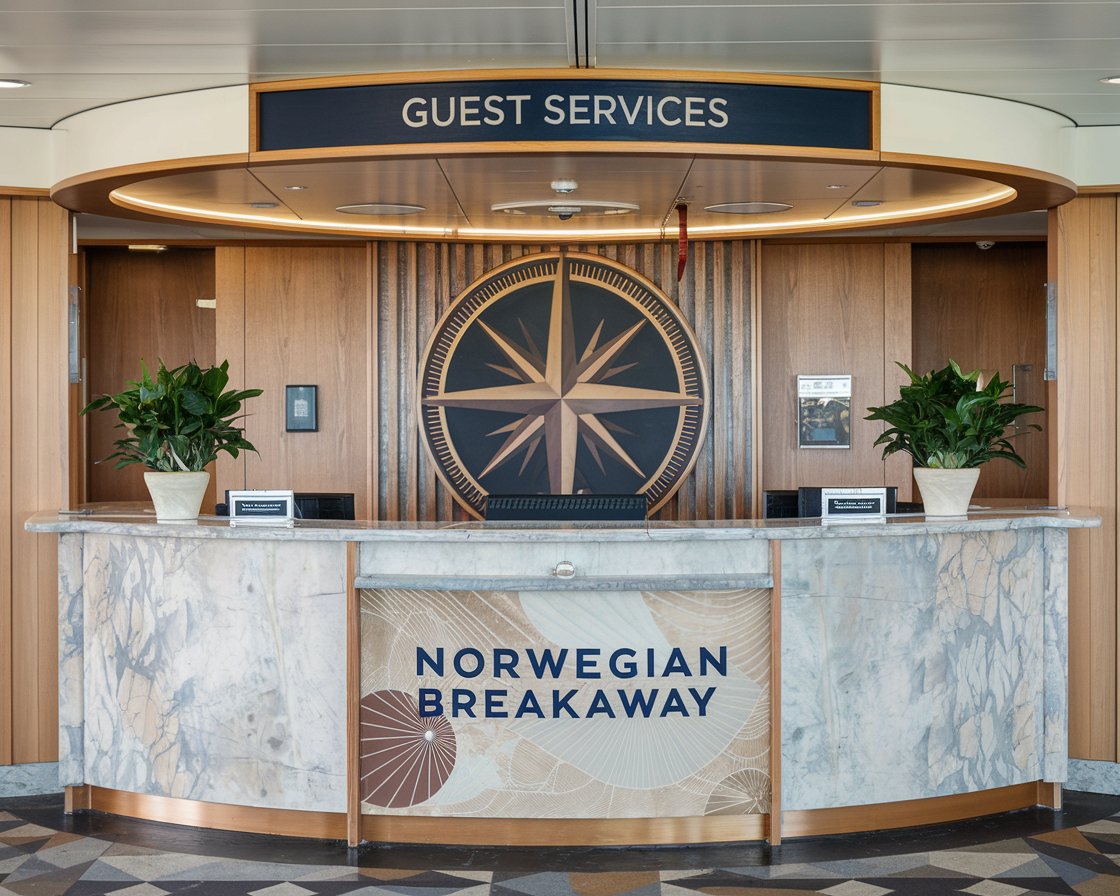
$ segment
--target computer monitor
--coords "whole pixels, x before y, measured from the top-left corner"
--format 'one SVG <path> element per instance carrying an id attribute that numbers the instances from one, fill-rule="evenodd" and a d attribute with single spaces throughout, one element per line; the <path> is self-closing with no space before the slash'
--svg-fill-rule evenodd
<path id="1" fill-rule="evenodd" d="M 644 521 L 648 512 L 648 500 L 645 494 L 616 494 L 530 495 L 489 495 L 486 502 L 485 517 L 488 521 Z"/>

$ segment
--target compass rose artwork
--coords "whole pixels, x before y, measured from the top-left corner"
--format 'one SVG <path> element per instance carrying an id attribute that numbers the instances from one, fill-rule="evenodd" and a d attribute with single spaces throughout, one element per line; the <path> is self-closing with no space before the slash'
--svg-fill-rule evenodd
<path id="1" fill-rule="evenodd" d="M 653 510 L 668 500 L 695 463 L 708 419 L 708 386 L 693 334 L 673 304 L 642 276 L 610 259 L 585 254 L 560 252 L 523 257 L 496 269 L 469 287 L 440 320 L 422 357 L 419 379 L 419 419 L 423 440 L 442 480 L 472 514 L 481 517 L 487 494 L 645 493 Z"/>

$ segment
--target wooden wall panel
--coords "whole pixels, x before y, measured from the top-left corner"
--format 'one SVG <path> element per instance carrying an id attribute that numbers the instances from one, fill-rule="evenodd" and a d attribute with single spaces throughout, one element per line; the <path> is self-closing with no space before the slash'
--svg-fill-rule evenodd
<path id="1" fill-rule="evenodd" d="M 12 760 L 13 730 L 12 701 L 13 670 L 12 643 L 12 534 L 16 521 L 12 512 L 0 513 L 0 764 L 10 764 Z M 12 396 L 11 391 L 11 316 L 13 280 L 12 275 L 12 200 L 0 197 L 0 453 L 11 444 Z M 0 465 L 0 508 L 12 509 L 12 488 L 13 482 L 11 458 L 9 454 Z"/>
<path id="2" fill-rule="evenodd" d="M 1051 222 L 1058 293 L 1059 331 L 1057 394 L 1058 452 L 1054 461 L 1058 503 L 1091 507 L 1103 517 L 1101 529 L 1070 532 L 1070 669 L 1069 684 L 1070 706 L 1069 745 L 1071 757 L 1117 761 L 1117 480 L 1117 277 L 1118 210 L 1115 196 L 1096 196 L 1076 200 L 1058 209 Z"/>
<path id="3" fill-rule="evenodd" d="M 154 372 L 160 359 L 170 368 L 195 360 L 203 367 L 215 363 L 215 310 L 197 308 L 195 299 L 215 297 L 214 249 L 175 248 L 162 253 L 140 253 L 121 248 L 97 248 L 86 250 L 86 318 L 89 337 L 88 394 L 92 397 L 119 392 L 126 382 L 139 378 L 141 360 Z M 112 463 L 93 463 L 88 475 L 88 501 L 149 501 L 140 464 L 117 470 Z M 96 462 L 108 457 L 120 435 L 113 413 L 97 413 L 88 417 L 89 456 Z M 203 506 L 212 508 L 214 499 L 213 481 Z"/>
<path id="4" fill-rule="evenodd" d="M 11 378 L 0 382 L 10 412 L 4 416 L 18 420 L 18 426 L 0 431 L 0 450 L 7 453 L 11 484 L 8 511 L 10 543 L 11 607 L 11 705 L 12 709 L 11 762 L 49 761 L 57 756 L 57 543 L 23 531 L 25 519 L 39 511 L 67 506 L 67 434 L 68 390 L 65 376 L 68 213 L 46 200 L 12 198 L 10 228 L 10 326 L 4 334 Z"/>
<path id="5" fill-rule="evenodd" d="M 929 244 L 912 246 L 914 325 L 913 354 L 916 372 L 943 367 L 951 357 L 966 370 L 981 369 L 989 376 L 997 370 L 1005 380 L 1016 382 L 1016 401 L 1047 407 L 1048 401 L 1043 379 L 1045 363 L 1045 315 L 1046 245 L 1042 243 L 998 243 L 989 250 L 980 250 L 973 242 L 962 244 Z M 1015 439 L 1016 449 L 1028 463 L 1025 471 L 1004 460 L 983 466 L 975 494 L 977 498 L 990 497 L 1028 499 L 1044 502 L 1048 494 L 1048 433 L 1024 429 Z M 1044 413 L 1026 419 L 1047 426 Z M 1030 370 L 1014 369 L 1016 365 L 1030 365 Z"/>
<path id="6" fill-rule="evenodd" d="M 882 423 L 863 421 L 868 406 L 879 405 L 897 395 L 898 376 L 891 379 L 890 368 L 896 359 L 909 364 L 909 285 L 908 246 L 876 244 L 763 244 L 761 265 L 762 487 L 769 490 L 828 485 L 897 485 L 904 500 L 909 486 L 909 470 L 904 461 L 888 470 L 873 442 L 882 430 Z M 852 374 L 851 449 L 798 449 L 796 377 L 800 374 Z"/>
<path id="7" fill-rule="evenodd" d="M 245 249 L 244 302 L 245 350 L 243 366 L 245 385 L 265 391 L 246 405 L 245 432 L 260 454 L 245 454 L 245 483 L 248 488 L 293 488 L 302 491 L 355 493 L 356 509 L 370 506 L 366 486 L 368 396 L 366 366 L 369 349 L 368 256 L 364 247 L 251 248 Z M 318 386 L 318 432 L 285 432 L 285 389 L 286 384 L 314 384 Z"/>
<path id="8" fill-rule="evenodd" d="M 215 250 L 215 294 L 217 301 L 215 320 L 215 361 L 225 360 L 229 362 L 230 387 L 241 390 L 246 388 L 245 367 L 245 249 L 241 247 L 220 247 Z M 235 459 L 222 452 L 216 461 L 214 474 L 217 494 L 224 495 L 226 489 L 246 489 L 244 458 Z"/>
<path id="9" fill-rule="evenodd" d="M 366 248 L 218 248 L 216 270 L 218 302 L 217 353 L 245 373 L 239 385 L 265 388 L 266 396 L 252 406 L 246 432 L 262 454 L 242 464 L 218 461 L 219 490 L 244 481 L 249 487 L 290 485 L 301 490 L 355 491 L 359 515 L 382 520 L 455 520 L 463 515 L 440 482 L 422 447 L 416 422 L 416 380 L 419 360 L 437 321 L 456 297 L 485 273 L 513 258 L 558 247 L 419 243 L 372 243 Z M 683 282 L 676 283 L 676 244 L 602 246 L 589 250 L 624 262 L 648 277 L 680 306 L 698 334 L 705 357 L 711 358 L 712 423 L 693 475 L 659 514 L 663 519 L 743 518 L 752 508 L 750 244 L 742 242 L 695 244 Z M 282 385 L 298 381 L 320 384 L 320 434 L 284 434 Z"/>

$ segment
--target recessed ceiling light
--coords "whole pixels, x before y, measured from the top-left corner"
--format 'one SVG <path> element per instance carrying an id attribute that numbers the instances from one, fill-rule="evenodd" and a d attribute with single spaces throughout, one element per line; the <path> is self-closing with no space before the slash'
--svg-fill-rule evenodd
<path id="1" fill-rule="evenodd" d="M 851 203 L 854 207 L 866 208 L 869 207 L 877 207 L 883 203 L 879 200 L 856 200 Z"/>
<path id="2" fill-rule="evenodd" d="M 283 188 L 286 190 L 293 191 L 302 191 L 308 189 L 306 185 L 287 185 Z"/>
<path id="3" fill-rule="evenodd" d="M 705 211 L 724 214 L 737 214 L 744 215 L 767 214 L 788 211 L 794 207 L 789 204 L 777 202 L 757 201 L 749 201 L 745 202 L 738 202 L 724 203 L 705 207 Z"/>
<path id="4" fill-rule="evenodd" d="M 491 205 L 491 211 L 514 215 L 556 215 L 565 220 L 576 214 L 589 215 L 620 215 L 638 211 L 641 206 L 631 203 L 611 201 L 585 200 L 574 201 L 570 204 L 562 203 L 558 204 L 554 198 L 547 200 L 532 200 L 498 203 Z"/>
<path id="5" fill-rule="evenodd" d="M 1111 76 L 1100 78 L 1099 81 L 1100 83 L 1110 85 L 1120 85 L 1120 75 L 1115 76 Z"/>
<path id="6" fill-rule="evenodd" d="M 278 207 L 278 203 L 266 201 L 257 201 L 249 203 L 250 207 L 258 209 L 272 209 Z"/>
<path id="7" fill-rule="evenodd" d="M 578 187 L 578 182 L 573 179 L 556 179 L 551 182 L 550 186 L 557 194 L 568 194 L 574 192 Z"/>
<path id="8" fill-rule="evenodd" d="M 836 184 L 828 184 L 826 188 L 830 190 L 836 190 L 848 188 L 846 184 L 834 183 Z"/>
<path id="9" fill-rule="evenodd" d="M 425 207 L 414 205 L 391 203 L 361 203 L 357 204 L 337 206 L 336 211 L 347 214 L 381 216 L 401 216 L 414 214 L 426 211 Z"/>
<path id="10" fill-rule="evenodd" d="M 17 89 L 31 86 L 31 82 L 17 79 L 0 79 L 0 89 Z"/>

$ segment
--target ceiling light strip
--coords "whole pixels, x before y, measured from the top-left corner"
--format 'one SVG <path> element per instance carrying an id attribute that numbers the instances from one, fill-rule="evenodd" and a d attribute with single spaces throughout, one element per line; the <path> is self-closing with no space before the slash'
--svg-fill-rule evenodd
<path id="1" fill-rule="evenodd" d="M 584 239 L 643 240 L 663 238 L 663 229 L 658 227 L 630 228 L 549 229 L 545 230 L 473 227 L 435 227 L 414 225 L 352 224 L 340 226 L 338 222 L 304 219 L 294 228 L 292 222 L 265 215 L 217 211 L 135 197 L 118 188 L 109 195 L 112 201 L 126 208 L 195 220 L 260 225 L 273 229 L 304 230 L 338 234 L 355 233 L 384 236 L 425 237 L 448 239 L 527 240 Z M 972 209 L 985 209 L 1011 201 L 1017 194 L 1013 188 L 1006 187 L 998 191 L 967 199 L 837 218 L 803 218 L 778 222 L 771 219 L 763 222 L 689 227 L 691 236 L 731 237 L 765 233 L 800 232 L 855 227 L 871 222 L 906 221 Z"/>

